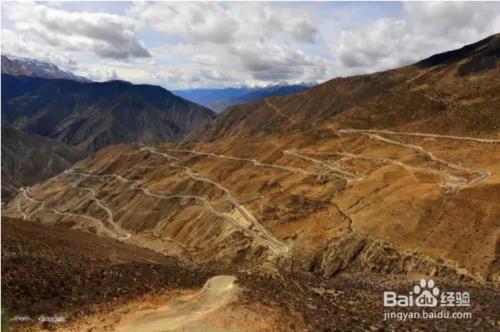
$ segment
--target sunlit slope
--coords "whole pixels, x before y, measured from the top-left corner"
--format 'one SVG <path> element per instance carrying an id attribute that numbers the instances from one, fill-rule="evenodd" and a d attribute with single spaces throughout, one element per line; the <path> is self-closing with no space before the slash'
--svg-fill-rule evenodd
<path id="1" fill-rule="evenodd" d="M 414 275 L 449 276 L 460 273 L 484 280 L 499 280 L 498 252 L 500 211 L 500 146 L 498 104 L 499 79 L 498 54 L 499 36 L 494 36 L 462 50 L 431 58 L 415 65 L 377 74 L 334 80 L 297 95 L 267 99 L 262 102 L 234 108 L 222 114 L 203 135 L 182 144 L 122 145 L 107 147 L 45 183 L 21 191 L 4 210 L 6 215 L 79 228 L 152 248 L 196 263 L 269 269 L 268 261 L 295 271 L 308 271 L 329 277 L 343 271 L 365 271 Z"/>
<path id="2" fill-rule="evenodd" d="M 421 131 L 433 133 L 464 134 L 475 134 L 494 137 L 500 130 L 500 114 L 497 109 L 500 102 L 500 65 L 500 35 L 497 34 L 458 50 L 435 55 L 416 64 L 388 71 L 365 75 L 334 79 L 301 93 L 285 96 L 270 98 L 257 102 L 234 107 L 222 113 L 208 131 L 199 134 L 206 139 L 216 139 L 231 135 L 265 135 L 279 132 L 285 134 L 295 131 L 315 129 L 329 123 L 338 127 L 361 128 L 398 128 L 409 131 Z"/>

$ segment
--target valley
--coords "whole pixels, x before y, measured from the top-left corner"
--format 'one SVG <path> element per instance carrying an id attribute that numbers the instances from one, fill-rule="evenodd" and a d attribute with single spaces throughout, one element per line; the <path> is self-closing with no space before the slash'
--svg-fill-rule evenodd
<path id="1" fill-rule="evenodd" d="M 384 285 L 405 283 L 403 276 L 430 274 L 440 281 L 452 284 L 465 279 L 471 287 L 486 287 L 499 277 L 495 265 L 495 234 L 487 234 L 499 216 L 494 214 L 495 196 L 485 196 L 486 188 L 498 185 L 499 161 L 490 158 L 498 148 L 499 140 L 477 141 L 463 138 L 433 137 L 379 132 L 376 139 L 363 132 L 346 130 L 312 144 L 305 144 L 302 140 L 282 142 L 279 138 L 252 145 L 247 149 L 217 144 L 143 145 L 109 147 L 45 183 L 23 191 L 7 207 L 5 212 L 8 216 L 90 231 L 134 245 L 150 248 L 161 254 L 174 254 L 189 265 L 203 266 L 217 274 L 232 272 L 241 280 L 241 272 L 254 275 L 243 284 L 251 289 L 258 274 L 277 282 L 290 279 L 284 275 L 295 274 L 298 284 L 292 292 L 312 292 L 317 301 L 326 301 L 302 281 L 310 270 L 316 277 L 335 275 L 334 281 L 366 274 L 368 268 L 383 271 L 397 280 L 385 279 Z M 238 305 L 223 309 L 196 309 L 196 320 L 184 308 L 197 308 L 198 304 L 175 304 L 167 309 L 158 299 L 172 296 L 145 299 L 138 312 L 131 316 L 126 308 L 138 305 L 134 302 L 105 315 L 99 313 L 75 324 L 95 324 L 119 330 L 133 330 L 139 326 L 145 330 L 166 322 L 173 326 L 178 323 L 210 329 L 213 319 L 222 320 L 224 326 L 233 326 L 256 314 L 256 308 Z M 362 278 L 373 287 L 383 277 L 375 271 Z M 341 251 L 356 243 L 365 243 L 358 256 Z M 376 308 L 376 290 L 366 294 Z M 475 222 L 473 213 L 482 213 L 482 223 Z M 227 320 L 236 311 L 239 318 L 238 323 Z M 273 312 L 273 322 L 279 321 L 282 313 Z M 438 223 L 431 226 L 423 220 L 423 216 Z M 463 158 L 474 151 L 474 160 Z M 461 206 L 465 200 L 478 204 Z M 333 289 L 351 289 L 346 284 Z M 304 316 L 303 310 L 296 307 L 294 311 Z M 122 317 L 118 325 L 112 317 Z M 346 248 L 335 248 L 341 242 Z M 201 316 L 204 310 L 212 313 Z"/>
<path id="2" fill-rule="evenodd" d="M 316 221 L 328 230 L 338 217 L 340 223 L 349 221 L 349 228 L 359 229 L 356 214 L 370 213 L 371 201 L 379 197 L 363 194 L 364 183 L 370 183 L 370 187 L 385 188 L 389 199 L 392 188 L 397 196 L 409 186 L 415 192 L 426 187 L 429 192 L 423 197 L 440 201 L 439 196 L 444 195 L 441 209 L 458 197 L 475 192 L 478 185 L 491 186 L 499 180 L 493 175 L 497 167 L 494 159 L 483 167 L 467 166 L 468 159 L 449 161 L 436 156 L 452 146 L 457 154 L 457 145 L 481 144 L 483 153 L 487 155 L 498 149 L 499 140 L 473 141 L 462 138 L 432 137 L 441 148 L 435 152 L 414 143 L 406 143 L 389 138 L 393 133 L 376 134 L 342 129 L 336 139 L 323 141 L 320 145 L 286 149 L 276 148 L 273 158 L 252 154 L 239 157 L 236 151 L 226 151 L 215 145 L 210 151 L 204 144 L 205 153 L 195 149 L 175 148 L 171 146 L 139 147 L 126 147 L 126 153 L 102 151 L 117 157 L 107 160 L 97 155 L 39 186 L 26 190 L 8 205 L 9 216 L 58 224 L 78 215 L 80 219 L 75 228 L 93 228 L 95 232 L 133 242 L 134 235 L 142 225 L 135 220 L 137 212 L 127 210 L 126 204 L 118 206 L 117 201 L 125 202 L 126 196 L 133 206 L 152 204 L 153 210 L 140 218 L 153 218 L 158 221 L 148 230 L 179 242 L 188 247 L 193 247 L 197 240 L 193 238 L 187 241 L 171 226 L 196 211 L 219 222 L 227 222 L 224 227 L 248 237 L 257 246 L 263 246 L 278 255 L 286 254 L 290 248 L 270 234 L 276 233 L 297 232 L 288 225 L 276 221 L 269 226 L 265 224 L 272 199 L 281 203 L 296 200 L 305 207 L 309 204 L 318 205 L 310 213 L 327 212 L 325 220 Z M 384 223 L 391 238 L 395 236 L 393 227 L 405 227 L 397 218 L 381 213 L 376 220 L 386 219 Z M 154 209 L 165 204 L 178 207 L 175 215 L 155 216 Z M 287 208 L 278 204 L 272 211 L 278 216 Z M 242 173 L 252 177 L 251 184 L 241 183 Z M 424 145 L 426 136 L 412 135 L 420 144 Z M 494 240 L 484 251 L 494 253 Z M 401 176 L 395 183 L 386 179 L 391 176 Z M 48 189 L 51 195 L 47 200 L 42 193 Z M 425 238 L 429 232 L 424 232 L 417 237 Z M 91 211 L 88 215 L 80 213 L 84 209 Z M 468 245 L 475 242 L 470 234 Z M 455 263 L 463 264 L 466 260 L 462 258 Z M 367 208 L 358 207 L 362 200 Z M 348 201 L 358 202 L 350 207 Z M 292 184 L 300 184 L 298 191 Z M 359 230 L 365 227 L 360 221 Z M 440 219 L 449 217 L 441 214 Z M 199 224 L 207 223 L 198 219 Z M 283 144 L 278 141 L 275 146 Z"/>
<path id="3" fill-rule="evenodd" d="M 38 181 L 22 185 L 2 206 L 3 248 L 2 263 L 7 265 L 2 281 L 8 307 L 19 315 L 64 314 L 69 319 L 60 325 L 33 322 L 14 324 L 19 331 L 36 331 L 48 328 L 64 331 L 409 331 L 407 321 L 385 319 L 384 292 L 392 290 L 401 294 L 419 293 L 423 280 L 432 279 L 440 289 L 470 292 L 471 305 L 459 310 L 471 312 L 472 318 L 461 320 L 413 320 L 411 330 L 496 331 L 500 326 L 498 315 L 500 272 L 500 119 L 498 111 L 500 79 L 500 35 L 496 34 L 464 48 L 436 55 L 409 66 L 371 74 L 336 78 L 296 94 L 282 95 L 233 106 L 216 116 L 206 109 L 173 96 L 163 88 L 119 82 L 67 84 L 68 99 L 80 98 L 81 88 L 88 108 L 71 107 L 67 119 L 58 117 L 48 136 L 87 149 L 88 156 Z M 38 132 L 39 116 L 26 122 L 21 115 L 33 109 L 22 107 L 40 98 L 33 106 L 41 117 L 51 118 L 59 110 L 43 92 L 61 82 L 36 81 L 42 88 L 25 87 L 34 98 L 19 94 L 2 103 L 13 126 Z M 118 104 L 108 96 L 125 92 Z M 122 127 L 121 119 L 131 120 L 131 126 Z M 94 118 L 95 106 L 104 110 Z"/>

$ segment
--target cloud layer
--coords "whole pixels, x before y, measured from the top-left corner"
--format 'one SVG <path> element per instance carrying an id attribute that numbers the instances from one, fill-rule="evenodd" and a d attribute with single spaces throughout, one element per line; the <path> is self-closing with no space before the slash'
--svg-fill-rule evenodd
<path id="1" fill-rule="evenodd" d="M 24 39 L 34 44 L 43 45 L 67 51 L 83 51 L 92 52 L 101 57 L 124 59 L 131 57 L 147 57 L 151 56 L 148 50 L 135 36 L 136 22 L 128 17 L 103 13 L 78 13 L 70 12 L 32 3 L 23 2 L 19 3 L 13 2 L 2 3 L 2 8 L 5 14 L 14 24 L 15 30 L 21 33 Z"/>
<path id="2" fill-rule="evenodd" d="M 404 4 L 403 10 L 404 14 L 403 19 L 378 18 L 372 23 L 353 29 L 343 30 L 337 43 L 332 48 L 332 52 L 338 56 L 340 66 L 352 71 L 362 72 L 386 69 L 412 63 L 436 53 L 460 47 L 465 44 L 474 42 L 489 35 L 500 32 L 500 4 L 494 3 L 469 2 L 465 3 L 455 2 L 409 2 Z"/>
<path id="3" fill-rule="evenodd" d="M 18 56 L 26 56 L 48 61 L 96 80 L 119 78 L 135 82 L 159 84 L 170 88 L 262 85 L 279 82 L 320 81 L 335 77 L 377 71 L 408 64 L 435 53 L 455 48 L 500 31 L 500 3 L 453 3 L 421 2 L 397 4 L 321 3 L 254 3 L 176 2 L 98 3 L 24 3 L 2 2 L 2 52 Z"/>

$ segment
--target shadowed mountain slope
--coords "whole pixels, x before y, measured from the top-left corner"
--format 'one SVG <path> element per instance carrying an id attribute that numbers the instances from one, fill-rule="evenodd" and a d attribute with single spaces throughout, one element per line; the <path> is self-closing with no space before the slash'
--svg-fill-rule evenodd
<path id="1" fill-rule="evenodd" d="M 46 179 L 63 171 L 68 168 L 77 161 L 83 158 L 86 154 L 82 151 L 77 150 L 70 146 L 47 138 L 36 135 L 32 135 L 9 127 L 2 127 L 2 162 L 2 198 L 3 200 L 15 192 L 19 187 L 31 185 Z"/>
<path id="2" fill-rule="evenodd" d="M 82 83 L 73 81 L 2 75 L 2 120 L 15 128 L 54 139 L 79 148 L 94 151 L 106 145 L 128 142 L 161 142 L 178 140 L 195 127 L 203 124 L 214 117 L 214 113 L 208 109 L 183 99 L 158 86 L 138 85 L 120 81 L 113 81 L 101 83 Z"/>

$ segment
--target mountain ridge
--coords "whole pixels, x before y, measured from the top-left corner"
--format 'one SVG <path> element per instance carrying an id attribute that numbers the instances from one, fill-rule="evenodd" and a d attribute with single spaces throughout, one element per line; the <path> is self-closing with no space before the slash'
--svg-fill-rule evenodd
<path id="1" fill-rule="evenodd" d="M 500 127 L 500 117 L 495 107 L 500 101 L 497 93 L 499 84 L 500 34 L 496 34 L 464 48 L 467 52 L 452 51 L 430 57 L 412 65 L 371 74 L 335 78 L 298 94 L 268 98 L 263 100 L 233 107 L 220 114 L 208 130 L 200 134 L 207 139 L 215 139 L 230 135 L 266 135 L 266 133 L 284 133 L 290 131 L 309 130 L 332 123 L 349 128 L 390 128 L 423 129 L 443 133 L 468 133 L 472 132 L 495 133 Z M 438 63 L 431 66 L 421 66 L 426 63 L 433 63 L 437 59 L 448 56 L 454 54 L 460 54 L 459 60 L 444 66 Z M 476 66 L 479 70 L 469 70 L 465 75 L 464 66 Z M 467 111 L 471 108 L 475 108 L 475 114 Z"/>
<path id="2" fill-rule="evenodd" d="M 45 78 L 62 79 L 67 79 L 82 82 L 91 82 L 91 80 L 82 76 L 78 76 L 68 71 L 62 70 L 54 64 L 30 58 L 18 58 L 1 55 L 1 70 L 2 74 L 6 74 L 18 76 L 25 76 Z"/>
<path id="3" fill-rule="evenodd" d="M 179 140 L 193 128 L 204 123 L 215 116 L 211 110 L 185 100 L 160 87 L 151 85 L 136 85 L 127 82 L 117 81 L 84 83 L 68 80 L 37 78 L 2 74 L 2 120 L 15 128 L 54 139 L 58 141 L 92 151 L 109 144 L 140 141 L 153 142 Z"/>

